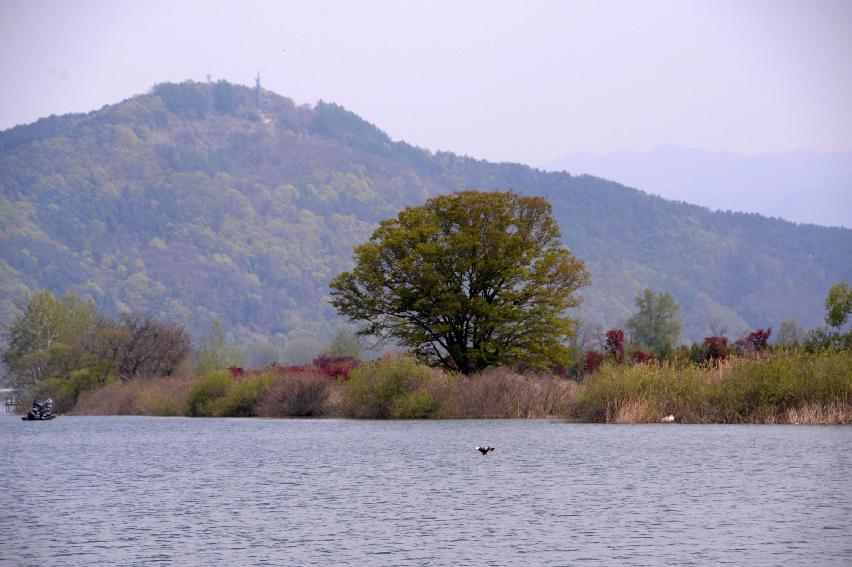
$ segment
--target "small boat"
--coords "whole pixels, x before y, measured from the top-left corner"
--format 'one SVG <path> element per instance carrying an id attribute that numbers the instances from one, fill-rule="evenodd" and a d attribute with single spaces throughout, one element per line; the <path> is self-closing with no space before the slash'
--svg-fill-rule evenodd
<path id="1" fill-rule="evenodd" d="M 57 417 L 53 410 L 53 400 L 49 398 L 45 400 L 41 400 L 35 399 L 33 403 L 33 408 L 29 410 L 26 416 L 22 417 L 22 420 L 28 421 L 49 420 Z"/>

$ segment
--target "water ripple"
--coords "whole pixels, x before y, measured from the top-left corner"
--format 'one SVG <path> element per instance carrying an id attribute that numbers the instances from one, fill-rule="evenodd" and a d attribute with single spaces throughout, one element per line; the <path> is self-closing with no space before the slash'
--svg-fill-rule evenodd
<path id="1" fill-rule="evenodd" d="M 0 563 L 16 565 L 282 564 L 389 565 L 779 565 L 847 565 L 852 563 L 852 492 L 850 482 L 852 427 L 663 426 L 601 426 L 532 421 L 385 422 L 330 420 L 196 420 L 177 418 L 63 418 L 34 424 L 0 417 Z M 495 453 L 482 457 L 472 448 L 485 443 L 497 446 Z"/>

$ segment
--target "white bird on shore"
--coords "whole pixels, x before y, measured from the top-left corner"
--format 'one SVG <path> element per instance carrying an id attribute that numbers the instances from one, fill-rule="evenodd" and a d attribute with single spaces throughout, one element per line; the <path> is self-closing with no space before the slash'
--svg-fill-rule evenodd
<path id="1" fill-rule="evenodd" d="M 670 415 L 664 417 L 661 421 L 661 422 L 666 423 L 671 423 L 675 422 L 675 416 L 670 414 Z"/>
<path id="2" fill-rule="evenodd" d="M 479 446 L 475 448 L 484 455 L 491 451 L 492 451 L 496 448 L 489 446 L 485 445 L 487 446 Z"/>

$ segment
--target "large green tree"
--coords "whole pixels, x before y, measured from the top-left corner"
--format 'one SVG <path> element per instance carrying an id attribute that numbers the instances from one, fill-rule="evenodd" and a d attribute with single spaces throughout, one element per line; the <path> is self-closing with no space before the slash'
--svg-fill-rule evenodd
<path id="1" fill-rule="evenodd" d="M 61 298 L 57 298 L 47 289 L 31 294 L 23 311 L 5 332 L 8 346 L 2 358 L 10 372 L 13 385 L 22 389 L 36 385 L 53 374 L 66 368 L 74 356 L 71 348 L 75 338 L 94 325 L 97 318 L 97 311 L 92 303 L 84 301 L 72 294 L 67 294 Z"/>
<path id="2" fill-rule="evenodd" d="M 560 232 L 547 201 L 539 197 L 523 197 L 511 192 L 464 191 L 430 199 L 422 206 L 406 208 L 394 218 L 383 221 L 367 243 L 355 247 L 355 268 L 338 276 L 331 282 L 332 304 L 351 320 L 362 324 L 359 334 L 395 339 L 423 359 L 467 374 L 493 365 L 514 365 L 541 368 L 569 362 L 564 340 L 572 334 L 572 321 L 565 312 L 581 302 L 574 292 L 589 281 L 584 264 L 560 243 Z"/>
<path id="3" fill-rule="evenodd" d="M 826 315 L 825 319 L 828 324 L 834 327 L 839 328 L 843 327 L 852 312 L 852 289 L 846 281 L 842 281 L 832 286 L 829 291 L 826 301 Z"/>
<path id="4" fill-rule="evenodd" d="M 679 316 L 679 306 L 672 296 L 666 292 L 656 293 L 648 288 L 634 299 L 638 310 L 627 322 L 627 326 L 630 332 L 631 342 L 644 349 L 650 350 L 659 356 L 664 355 L 672 350 L 680 339 L 682 332 L 682 323 Z"/>

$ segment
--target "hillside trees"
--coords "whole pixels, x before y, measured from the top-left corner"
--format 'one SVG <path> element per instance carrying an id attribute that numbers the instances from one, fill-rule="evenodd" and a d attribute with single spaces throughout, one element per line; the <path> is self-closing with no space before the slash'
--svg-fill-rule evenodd
<path id="1" fill-rule="evenodd" d="M 331 339 L 341 322 L 325 300 L 330 277 L 349 268 L 353 243 L 365 242 L 379 221 L 453 187 L 510 187 L 521 195 L 547 195 L 565 242 L 585 261 L 597 285 L 583 290 L 584 304 L 573 316 L 608 326 L 631 316 L 636 291 L 665 284 L 679 301 L 686 338 L 698 341 L 706 335 L 705 322 L 712 317 L 737 334 L 757 326 L 779 326 L 781 317 L 794 317 L 806 329 L 823 324 L 825 293 L 836 281 L 852 281 L 852 230 L 804 226 L 737 213 L 722 213 L 664 200 L 595 177 L 546 172 L 514 164 L 494 164 L 445 152 L 432 152 L 395 141 L 353 113 L 331 104 L 295 106 L 291 100 L 264 91 L 264 112 L 272 122 L 261 126 L 256 113 L 256 91 L 240 85 L 189 83 L 156 86 L 153 91 L 90 113 L 51 117 L 0 132 L 0 232 L 4 241 L 0 251 L 0 324 L 12 323 L 29 291 L 45 288 L 71 290 L 91 298 L 105 311 L 140 310 L 185 323 L 199 337 L 218 316 L 234 341 L 251 342 L 267 336 L 283 349 L 302 338 L 317 343 L 312 357 Z"/>
<path id="2" fill-rule="evenodd" d="M 574 292 L 589 281 L 584 264 L 561 245 L 559 229 L 547 201 L 539 197 L 523 197 L 511 192 L 464 191 L 430 199 L 423 206 L 406 208 L 396 217 L 382 222 L 368 242 L 355 248 L 355 268 L 336 277 L 331 283 L 332 304 L 350 320 L 364 324 L 358 334 L 396 339 L 424 360 L 468 374 L 494 365 L 516 365 L 544 369 L 555 364 L 567 364 L 568 351 L 563 342 L 572 332 L 572 322 L 564 312 L 580 303 Z"/>

